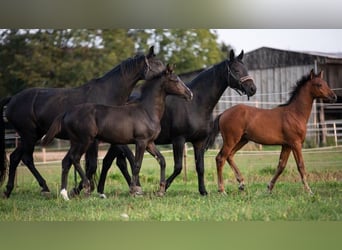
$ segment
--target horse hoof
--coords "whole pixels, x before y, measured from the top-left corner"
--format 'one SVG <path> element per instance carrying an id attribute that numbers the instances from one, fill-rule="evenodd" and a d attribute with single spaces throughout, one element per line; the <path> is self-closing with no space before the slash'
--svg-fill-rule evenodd
<path id="1" fill-rule="evenodd" d="M 158 191 L 156 194 L 157 197 L 164 197 L 165 196 L 165 192 L 161 191 Z"/>
<path id="2" fill-rule="evenodd" d="M 243 184 L 238 186 L 240 187 L 238 188 L 240 191 L 244 191 L 245 189 L 245 185 Z"/>
<path id="3" fill-rule="evenodd" d="M 208 192 L 206 191 L 200 191 L 200 194 L 203 196 L 207 196 L 208 194 Z"/>
<path id="4" fill-rule="evenodd" d="M 51 198 L 51 194 L 50 191 L 41 191 L 41 195 L 46 198 Z"/>
<path id="5" fill-rule="evenodd" d="M 60 192 L 60 193 L 62 197 L 65 201 L 69 201 L 70 200 L 68 196 L 68 193 L 66 189 L 62 189 Z"/>
<path id="6" fill-rule="evenodd" d="M 107 199 L 107 196 L 103 193 L 101 194 L 99 194 L 99 198 L 103 199 Z"/>
<path id="7" fill-rule="evenodd" d="M 219 194 L 223 196 L 227 196 L 227 193 L 223 190 L 218 190 Z"/>
<path id="8" fill-rule="evenodd" d="M 71 198 L 73 198 L 79 196 L 80 192 L 78 188 L 74 188 L 70 190 L 69 194 Z"/>
<path id="9" fill-rule="evenodd" d="M 131 187 L 130 190 L 130 194 L 134 196 L 142 196 L 144 194 L 141 187 L 139 186 L 133 186 L 135 187 Z"/>

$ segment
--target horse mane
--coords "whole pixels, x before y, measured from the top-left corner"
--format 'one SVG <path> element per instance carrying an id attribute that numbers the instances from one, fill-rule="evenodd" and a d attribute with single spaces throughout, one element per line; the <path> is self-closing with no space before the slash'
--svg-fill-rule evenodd
<path id="1" fill-rule="evenodd" d="M 97 78 L 96 81 L 104 81 L 109 78 L 116 72 L 121 70 L 123 75 L 130 74 L 132 73 L 132 70 L 141 59 L 145 57 L 145 55 L 143 54 L 137 54 L 136 56 L 129 58 L 123 61 L 119 64 L 113 68 L 113 69 L 106 73 L 101 77 Z"/>
<path id="2" fill-rule="evenodd" d="M 290 104 L 295 98 L 299 92 L 302 87 L 310 80 L 310 74 L 302 76 L 302 78 L 295 83 L 297 84 L 293 87 L 291 93 L 290 91 L 290 96 L 289 100 L 285 103 L 284 104 L 280 104 L 279 107 L 286 106 Z"/>

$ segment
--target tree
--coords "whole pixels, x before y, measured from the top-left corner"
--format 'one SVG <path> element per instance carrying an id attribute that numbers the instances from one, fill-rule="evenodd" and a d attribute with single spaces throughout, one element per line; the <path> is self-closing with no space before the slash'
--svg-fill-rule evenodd
<path id="1" fill-rule="evenodd" d="M 88 30 L 84 29 L 72 30 L 50 30 L 43 29 L 39 30 L 0 30 L 0 87 L 0 92 L 1 96 L 14 94 L 24 88 L 37 86 L 42 87 L 73 87 L 78 86 L 90 80 L 95 77 L 99 77 L 111 69 L 123 60 L 134 54 L 134 41 L 127 35 L 128 30 L 117 29 L 115 30 Z"/>
<path id="2" fill-rule="evenodd" d="M 178 73 L 182 73 L 191 71 L 210 66 L 226 58 L 227 51 L 222 51 L 223 48 L 228 48 L 228 46 L 224 44 L 217 44 L 217 36 L 214 31 L 207 29 L 155 29 L 151 30 L 132 30 L 130 31 L 136 42 L 139 50 L 146 49 L 143 45 L 149 43 L 155 45 L 158 51 L 159 49 L 158 55 L 165 63 L 176 63 Z"/>

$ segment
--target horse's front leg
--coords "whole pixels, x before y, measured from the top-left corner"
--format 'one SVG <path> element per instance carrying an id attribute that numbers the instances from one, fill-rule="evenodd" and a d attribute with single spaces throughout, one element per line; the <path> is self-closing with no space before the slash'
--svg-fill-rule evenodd
<path id="1" fill-rule="evenodd" d="M 60 193 L 63 199 L 67 201 L 69 200 L 67 189 L 67 185 L 68 175 L 70 168 L 72 164 L 72 162 L 70 156 L 70 149 L 64 158 L 63 158 L 62 162 L 62 166 L 61 183 L 61 189 Z"/>
<path id="2" fill-rule="evenodd" d="M 309 194 L 312 195 L 314 194 L 308 184 L 307 179 L 306 168 L 305 170 L 304 160 L 302 155 L 301 144 L 297 144 L 292 150 L 297 166 L 297 168 L 300 174 L 304 187 Z"/>
<path id="3" fill-rule="evenodd" d="M 164 157 L 156 147 L 154 143 L 155 142 L 150 142 L 147 147 L 147 151 L 154 157 L 155 157 L 158 162 L 160 166 L 160 187 L 158 192 L 157 193 L 158 196 L 164 196 L 164 195 L 166 191 L 166 185 L 165 168 L 166 166 L 165 159 Z"/>
<path id="4" fill-rule="evenodd" d="M 130 193 L 134 195 L 141 195 L 143 194 L 141 186 L 138 185 L 139 181 L 139 175 L 145 150 L 147 145 L 147 142 L 143 141 L 137 141 L 135 145 L 136 149 L 135 150 L 135 165 L 132 172 L 132 179 L 130 189 Z"/>
<path id="5" fill-rule="evenodd" d="M 205 150 L 202 142 L 198 144 L 193 144 L 194 148 L 195 157 L 196 169 L 198 177 L 198 186 L 200 194 L 204 196 L 208 194 L 205 187 L 204 178 L 204 152 Z"/>

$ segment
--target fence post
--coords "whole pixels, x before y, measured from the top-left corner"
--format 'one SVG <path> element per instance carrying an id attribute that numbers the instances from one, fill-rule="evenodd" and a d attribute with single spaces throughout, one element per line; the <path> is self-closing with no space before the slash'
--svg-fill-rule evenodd
<path id="1" fill-rule="evenodd" d="M 333 126 L 334 132 L 335 146 L 337 147 L 338 146 L 337 135 L 336 123 L 334 121 Z"/>

